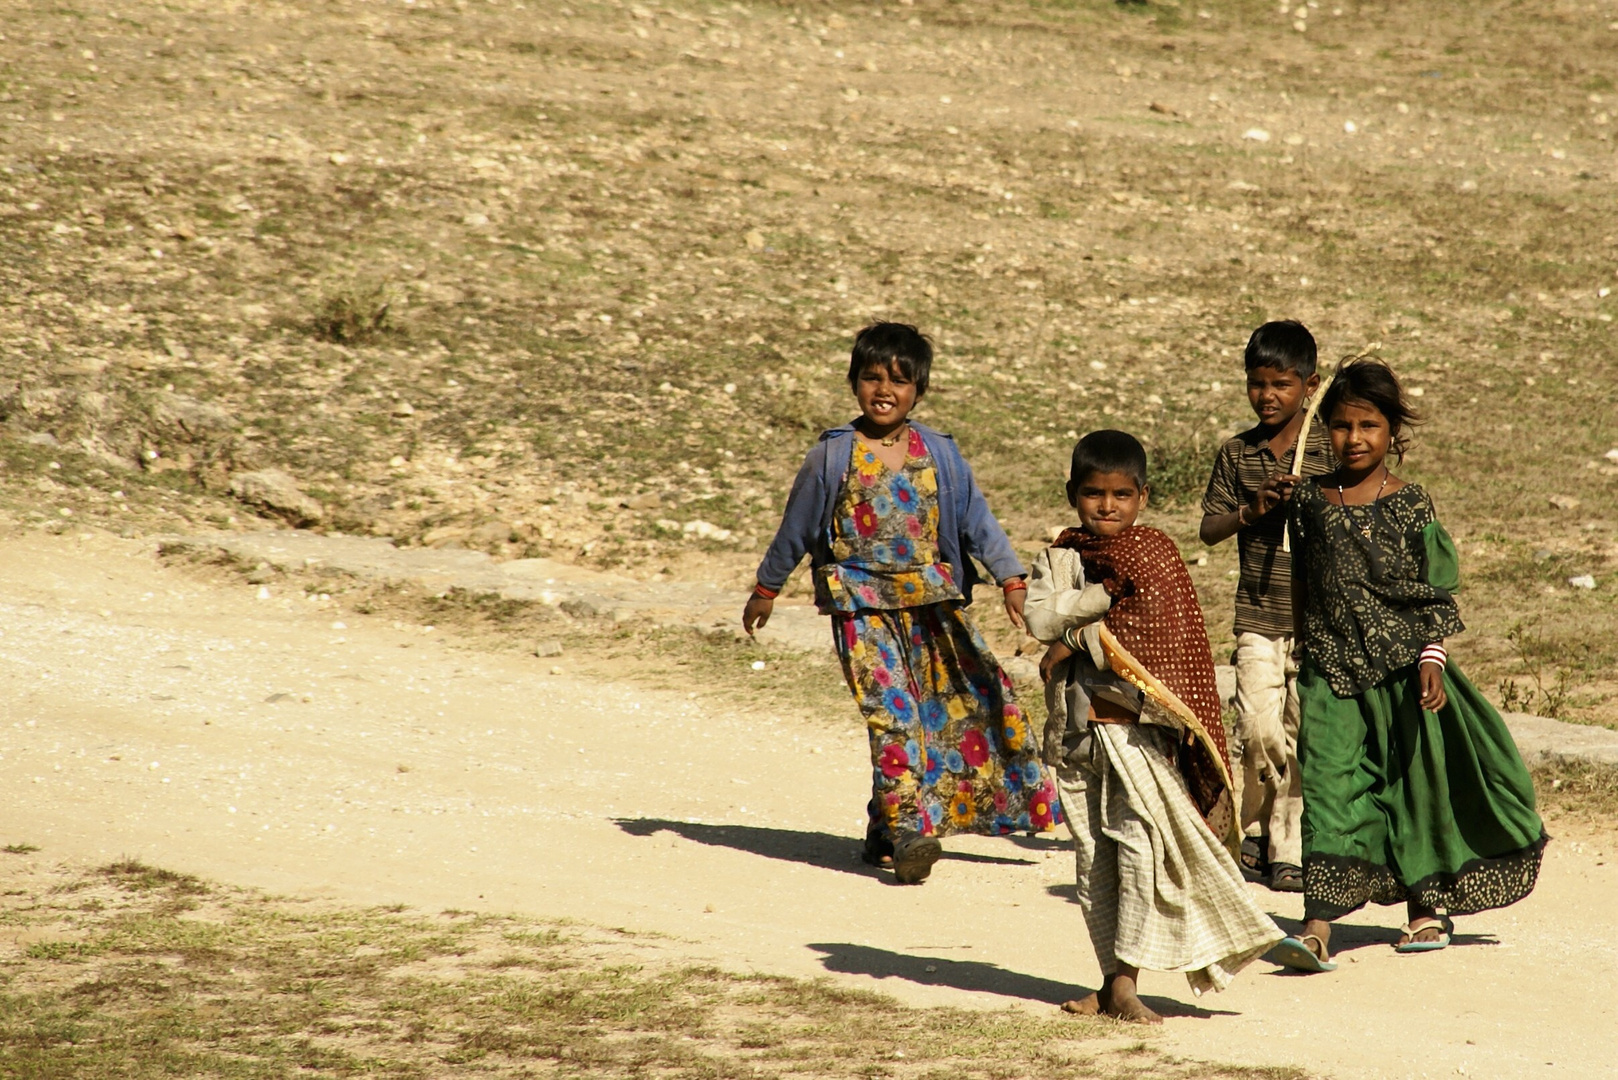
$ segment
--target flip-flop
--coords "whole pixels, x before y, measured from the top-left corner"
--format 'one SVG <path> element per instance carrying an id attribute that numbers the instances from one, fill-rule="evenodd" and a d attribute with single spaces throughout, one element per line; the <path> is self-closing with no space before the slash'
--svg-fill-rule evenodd
<path id="1" fill-rule="evenodd" d="M 1451 943 L 1450 926 L 1448 920 L 1436 919 L 1417 928 L 1408 923 L 1400 927 L 1400 931 L 1411 940 L 1395 945 L 1394 950 L 1398 953 L 1419 953 L 1443 950 Z M 1415 941 L 1416 934 L 1432 928 L 1438 928 L 1441 934 L 1435 941 Z"/>
<path id="2" fill-rule="evenodd" d="M 1316 935 L 1305 935 L 1300 938 L 1286 937 L 1266 954 L 1265 959 L 1291 969 L 1306 972 L 1328 972 L 1337 970 L 1337 962 L 1323 959 L 1305 943 L 1312 940 L 1325 947 Z"/>

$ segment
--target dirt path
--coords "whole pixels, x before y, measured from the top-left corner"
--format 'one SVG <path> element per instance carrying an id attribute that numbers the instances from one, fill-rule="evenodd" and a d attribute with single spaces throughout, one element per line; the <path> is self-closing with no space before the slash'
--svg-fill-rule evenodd
<path id="1" fill-rule="evenodd" d="M 842 978 L 919 1003 L 1019 1004 L 1038 1009 L 1097 978 L 1078 911 L 1067 899 L 1073 874 L 1066 846 L 1043 840 L 957 842 L 925 888 L 899 889 L 866 872 L 852 857 L 865 790 L 866 750 L 844 725 L 736 705 L 717 712 L 680 693 L 585 683 L 530 657 L 477 653 L 417 628 L 323 610 L 313 602 L 199 583 L 156 563 L 150 545 L 99 537 L 86 540 L 38 537 L 0 541 L 0 691 L 10 705 L 0 736 L 5 841 L 40 844 L 36 859 L 93 863 L 122 854 L 232 882 L 369 903 L 523 911 L 666 932 L 672 949 L 739 969 Z M 1343 931 L 1343 968 L 1334 976 L 1291 978 L 1259 963 L 1227 995 L 1193 1002 L 1179 977 L 1148 976 L 1145 988 L 1172 1017 L 1165 1037 L 1176 1052 L 1228 1061 L 1301 1065 L 1331 1076 L 1609 1076 L 1618 1052 L 1618 872 L 1610 858 L 1612 837 L 1564 828 L 1549 852 L 1539 891 L 1516 907 L 1463 920 L 1457 948 L 1429 957 L 1396 957 L 1387 947 L 1391 912 L 1357 917 Z M 1301 902 L 1264 894 L 1278 916 L 1297 918 Z"/>

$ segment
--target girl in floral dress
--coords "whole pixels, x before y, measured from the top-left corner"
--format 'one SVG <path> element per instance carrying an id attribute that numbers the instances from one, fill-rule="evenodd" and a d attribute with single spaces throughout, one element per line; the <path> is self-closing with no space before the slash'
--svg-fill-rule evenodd
<path id="1" fill-rule="evenodd" d="M 971 557 L 981 560 L 1002 586 L 1008 617 L 1021 629 L 1025 573 L 951 437 L 909 420 L 909 413 L 926 390 L 933 350 L 914 326 L 878 322 L 857 334 L 848 375 L 862 414 L 855 422 L 823 433 L 795 479 L 779 530 L 758 570 L 757 584 L 742 616 L 748 634 L 766 623 L 780 589 L 805 554 L 811 556 L 817 606 L 833 618 L 834 640 L 848 683 L 868 726 L 874 782 L 864 857 L 875 865 L 892 865 L 900 883 L 922 882 L 941 853 L 940 837 L 958 833 L 1002 834 L 1050 829 L 1061 820 L 1053 784 L 1039 763 L 1037 747 L 1008 680 L 966 611 L 977 576 Z"/>

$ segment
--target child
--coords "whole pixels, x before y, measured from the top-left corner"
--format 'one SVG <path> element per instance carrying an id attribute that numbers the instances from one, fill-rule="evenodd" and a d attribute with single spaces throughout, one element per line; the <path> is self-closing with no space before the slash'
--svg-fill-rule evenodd
<path id="1" fill-rule="evenodd" d="M 1450 917 L 1513 904 L 1533 890 L 1546 840 L 1527 770 L 1499 714 L 1446 658 L 1443 640 L 1464 629 L 1451 594 L 1458 584 L 1458 556 L 1425 491 L 1392 475 L 1385 460 L 1390 451 L 1402 460 L 1414 416 L 1392 371 L 1380 361 L 1360 358 L 1343 364 L 1322 403 L 1337 467 L 1331 475 L 1301 483 L 1288 513 L 1294 544 L 1294 596 L 1304 660 L 1298 681 L 1301 715 L 1298 752 L 1303 784 L 1302 838 L 1306 921 L 1301 940 L 1284 942 L 1275 959 L 1302 970 L 1330 971 L 1330 922 L 1370 902 L 1407 906 L 1397 952 L 1442 950 L 1449 943 Z"/>
<path id="2" fill-rule="evenodd" d="M 914 326 L 878 322 L 857 333 L 847 376 L 862 414 L 854 423 L 823 432 L 795 479 L 778 531 L 757 572 L 757 585 L 742 614 L 747 633 L 767 622 L 777 594 L 805 553 L 811 556 L 817 607 L 833 617 L 833 637 L 851 690 L 867 723 L 873 764 L 873 792 L 863 858 L 872 865 L 891 865 L 900 884 L 925 880 L 942 851 L 938 838 L 955 833 L 993 833 L 1049 829 L 1061 818 L 1052 781 L 1043 772 L 1012 686 L 966 612 L 977 576 L 971 557 L 981 560 L 1002 586 L 1007 616 L 1021 630 L 1026 574 L 951 438 L 908 419 L 927 388 L 933 348 Z"/>
<path id="3" fill-rule="evenodd" d="M 1300 478 L 1329 472 L 1333 464 L 1323 428 L 1308 431 L 1296 476 L 1291 468 L 1304 419 L 1304 405 L 1318 387 L 1316 342 L 1298 321 L 1267 322 L 1252 333 L 1245 354 L 1248 399 L 1260 423 L 1226 442 L 1216 458 L 1203 502 L 1200 539 L 1210 547 L 1237 535 L 1241 569 L 1235 601 L 1236 716 L 1233 751 L 1244 839 L 1241 857 L 1244 875 L 1277 891 L 1301 892 L 1301 782 L 1296 761 L 1297 713 L 1290 556 L 1283 548 L 1285 513 L 1282 507 Z"/>
<path id="4" fill-rule="evenodd" d="M 1105 982 L 1097 993 L 1063 1006 L 1072 1013 L 1103 1013 L 1128 1021 L 1160 1024 L 1161 1018 L 1138 999 L 1139 970 L 1185 971 L 1193 993 L 1224 989 L 1241 968 L 1284 938 L 1282 933 L 1248 895 L 1233 854 L 1239 843 L 1213 667 L 1201 609 L 1177 546 L 1163 532 L 1134 524 L 1148 497 L 1145 450 L 1135 438 L 1121 431 L 1096 431 L 1082 438 L 1074 449 L 1067 492 L 1082 527 L 1067 530 L 1035 561 L 1026 608 L 1029 631 L 1050 646 L 1041 664 L 1050 716 L 1046 730 L 1046 761 L 1056 769 L 1059 796 L 1075 840 L 1079 899 Z"/>

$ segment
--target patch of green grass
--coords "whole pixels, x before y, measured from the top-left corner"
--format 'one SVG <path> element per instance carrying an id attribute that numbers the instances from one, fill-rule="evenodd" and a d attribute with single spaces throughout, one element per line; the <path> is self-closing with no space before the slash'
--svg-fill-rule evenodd
<path id="1" fill-rule="evenodd" d="M 30 843 L 23 842 L 6 844 L 0 851 L 10 854 L 15 854 L 19 855 L 32 853 L 42 850 L 38 846 Z"/>
<path id="2" fill-rule="evenodd" d="M 509 1078 L 556 1072 L 585 1077 L 659 1076 L 689 1080 L 771 1077 L 861 1078 L 892 1075 L 901 1053 L 907 1074 L 988 1080 L 1017 1074 L 1157 1079 L 1302 1077 L 1296 1070 L 1230 1068 L 1173 1059 L 1146 1041 L 1116 1052 L 1096 1042 L 1116 1035 L 1114 1023 L 1014 1010 L 912 1009 L 881 995 L 822 980 L 790 979 L 667 962 L 633 935 L 577 924 L 504 917 L 323 908 L 210 885 L 208 908 L 181 916 L 170 904 L 189 877 L 125 864 L 73 883 L 105 894 L 100 910 L 54 907 L 49 898 L 81 888 L 0 897 L 0 913 L 25 912 L 36 925 L 71 926 L 73 938 L 37 943 L 9 967 L 0 996 L 0 1057 L 10 1075 L 87 1080 L 202 1075 L 240 1080 L 306 1076 L 423 1078 L 453 1072 Z M 133 878 L 155 883 L 134 893 L 106 884 Z"/>

